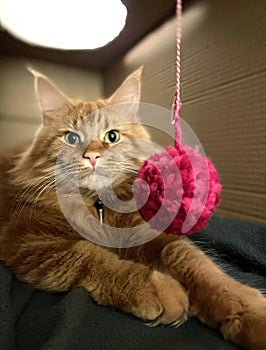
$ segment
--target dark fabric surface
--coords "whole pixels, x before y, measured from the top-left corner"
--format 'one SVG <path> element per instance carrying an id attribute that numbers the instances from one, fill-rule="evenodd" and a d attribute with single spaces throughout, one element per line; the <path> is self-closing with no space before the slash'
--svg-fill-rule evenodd
<path id="1" fill-rule="evenodd" d="M 196 319 L 192 319 L 180 328 L 162 327 L 150 328 L 134 317 L 109 308 L 96 305 L 84 288 L 78 288 L 68 293 L 48 293 L 36 290 L 31 286 L 16 279 L 10 271 L 0 261 L 0 350 L 7 350 L 11 349 L 28 350 L 40 349 L 45 350 L 112 349 L 117 350 L 122 349 L 137 350 L 157 349 L 220 350 L 241 349 L 229 342 L 224 341 L 219 333 L 203 325 Z M 223 266 L 230 274 L 243 282 L 259 288 L 266 288 L 266 226 L 224 218 L 212 217 L 207 228 L 191 237 L 193 241 L 197 242 L 203 249 L 210 252 Z"/>

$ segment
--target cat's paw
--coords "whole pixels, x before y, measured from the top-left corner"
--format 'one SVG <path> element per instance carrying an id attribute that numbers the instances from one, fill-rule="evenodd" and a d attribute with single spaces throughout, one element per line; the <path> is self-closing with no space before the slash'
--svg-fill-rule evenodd
<path id="1" fill-rule="evenodd" d="M 149 324 L 153 326 L 161 324 L 171 324 L 177 327 L 187 321 L 189 310 L 189 303 L 188 296 L 184 288 L 175 280 L 172 277 L 157 271 L 153 271 L 150 276 L 149 280 L 147 284 L 147 288 L 143 287 L 143 293 L 141 293 L 138 308 L 134 313 L 139 317 L 150 322 Z"/>
<path id="2" fill-rule="evenodd" d="M 235 301 L 235 308 L 232 313 L 232 314 L 227 317 L 221 328 L 222 333 L 226 339 L 230 339 L 247 349 L 256 350 L 266 350 L 266 298 L 258 291 L 252 288 L 245 286 L 240 286 L 239 293 L 242 297 Z"/>

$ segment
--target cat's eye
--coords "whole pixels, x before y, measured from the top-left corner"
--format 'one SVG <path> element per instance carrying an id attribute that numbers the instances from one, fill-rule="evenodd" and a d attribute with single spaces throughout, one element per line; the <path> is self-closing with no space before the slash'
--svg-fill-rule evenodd
<path id="1" fill-rule="evenodd" d="M 116 130 L 111 130 L 106 133 L 104 138 L 105 142 L 110 143 L 115 143 L 119 141 L 120 139 L 120 133 Z"/>
<path id="2" fill-rule="evenodd" d="M 70 144 L 71 145 L 76 145 L 80 143 L 80 136 L 76 133 L 71 131 L 65 134 L 65 139 L 66 143 Z"/>

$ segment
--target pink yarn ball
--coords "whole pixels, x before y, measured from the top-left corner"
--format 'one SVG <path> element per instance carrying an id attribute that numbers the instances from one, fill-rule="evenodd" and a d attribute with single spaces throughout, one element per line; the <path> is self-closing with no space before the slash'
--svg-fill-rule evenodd
<path id="1" fill-rule="evenodd" d="M 145 161 L 134 184 L 134 194 L 139 211 L 144 220 L 149 222 L 152 228 L 166 233 L 178 235 L 189 235 L 203 228 L 207 223 L 211 215 L 216 208 L 220 201 L 220 197 L 221 185 L 215 168 L 209 159 L 199 154 L 197 150 L 187 146 L 181 145 L 175 142 L 175 146 L 170 146 L 163 152 L 159 154 L 154 154 L 150 159 Z"/>

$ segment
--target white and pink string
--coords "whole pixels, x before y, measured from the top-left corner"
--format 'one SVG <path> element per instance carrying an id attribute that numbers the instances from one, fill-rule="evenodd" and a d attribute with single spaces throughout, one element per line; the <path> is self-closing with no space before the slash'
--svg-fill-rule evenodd
<path id="1" fill-rule="evenodd" d="M 176 31 L 176 86 L 173 104 L 172 107 L 172 123 L 175 124 L 175 142 L 179 144 L 181 143 L 181 130 L 180 125 L 181 101 L 180 95 L 181 85 L 181 46 L 182 24 L 182 0 L 177 0 L 176 9 L 177 30 Z"/>

